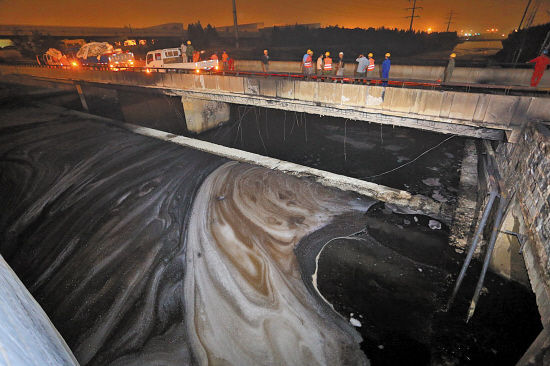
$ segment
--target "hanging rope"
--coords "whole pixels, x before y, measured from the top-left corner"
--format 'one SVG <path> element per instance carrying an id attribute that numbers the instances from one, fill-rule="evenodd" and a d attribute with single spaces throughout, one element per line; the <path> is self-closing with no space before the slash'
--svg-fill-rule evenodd
<path id="1" fill-rule="evenodd" d="M 458 135 L 452 135 L 431 148 L 425 151 L 412 160 L 397 167 L 382 173 L 370 176 L 364 177 L 361 179 L 370 179 L 382 176 L 390 173 L 400 169 L 406 166 L 411 164 L 416 161 L 423 156 L 440 146 L 444 143 L 457 136 Z"/>

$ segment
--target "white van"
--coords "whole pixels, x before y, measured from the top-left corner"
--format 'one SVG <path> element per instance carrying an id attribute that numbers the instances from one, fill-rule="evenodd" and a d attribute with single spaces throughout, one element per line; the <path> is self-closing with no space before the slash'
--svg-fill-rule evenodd
<path id="1" fill-rule="evenodd" d="M 183 59 L 181 55 L 181 50 L 178 48 L 169 48 L 167 49 L 161 49 L 148 52 L 146 56 L 146 67 L 151 68 L 168 68 L 177 69 L 200 70 L 218 70 L 218 60 L 213 60 L 194 62 L 189 62 L 183 63 Z"/>

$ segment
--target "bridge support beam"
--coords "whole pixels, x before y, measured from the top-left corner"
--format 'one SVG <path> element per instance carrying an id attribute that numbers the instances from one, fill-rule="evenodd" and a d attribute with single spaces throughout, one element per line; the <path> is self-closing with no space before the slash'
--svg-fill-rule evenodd
<path id="1" fill-rule="evenodd" d="M 195 133 L 200 133 L 216 127 L 223 123 L 228 122 L 230 118 L 230 105 L 224 102 L 209 100 L 183 96 L 182 101 L 188 131 Z"/>

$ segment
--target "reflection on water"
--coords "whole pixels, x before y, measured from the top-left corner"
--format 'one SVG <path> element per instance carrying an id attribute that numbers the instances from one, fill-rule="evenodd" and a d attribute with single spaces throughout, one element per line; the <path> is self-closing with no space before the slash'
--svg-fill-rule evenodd
<path id="1" fill-rule="evenodd" d="M 502 49 L 502 41 L 467 41 L 457 44 L 453 52 L 457 53 L 458 57 L 462 60 L 467 59 L 481 59 L 486 58 L 495 54 Z"/>

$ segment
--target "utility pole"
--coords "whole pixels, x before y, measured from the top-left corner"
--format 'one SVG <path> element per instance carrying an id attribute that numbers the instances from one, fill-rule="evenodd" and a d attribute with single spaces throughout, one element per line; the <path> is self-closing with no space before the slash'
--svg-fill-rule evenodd
<path id="1" fill-rule="evenodd" d="M 238 27 L 237 15 L 236 6 L 236 0 L 232 0 L 233 6 L 233 14 L 234 26 L 235 42 L 236 48 L 239 48 L 239 44 Z"/>
<path id="2" fill-rule="evenodd" d="M 454 13 L 452 9 L 449 14 L 449 16 L 447 24 L 446 32 L 449 32 L 450 28 L 451 23 L 452 25 L 452 20 Z"/>
<path id="3" fill-rule="evenodd" d="M 407 18 L 411 18 L 409 31 L 412 31 L 414 18 L 418 18 L 420 17 L 419 15 L 415 15 L 416 10 L 418 9 L 419 10 L 424 8 L 420 7 L 417 7 L 416 4 L 417 0 L 412 0 L 413 2 L 413 6 L 411 8 L 407 8 L 407 10 L 411 10 L 411 15 L 406 17 Z M 411 0 L 410 0 L 408 1 L 410 2 Z"/>

